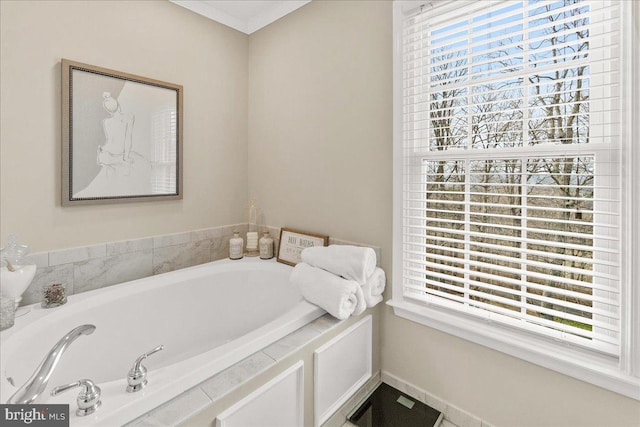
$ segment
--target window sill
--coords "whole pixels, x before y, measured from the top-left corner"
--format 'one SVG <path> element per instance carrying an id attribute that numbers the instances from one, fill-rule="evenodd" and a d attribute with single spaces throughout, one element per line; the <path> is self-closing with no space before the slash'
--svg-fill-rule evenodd
<path id="1" fill-rule="evenodd" d="M 579 351 L 565 344 L 556 343 L 551 340 L 488 321 L 482 322 L 475 318 L 431 305 L 420 304 L 400 299 L 392 299 L 386 303 L 393 307 L 395 315 L 455 336 L 487 347 L 595 385 L 640 401 L 640 379 L 620 369 L 618 361 L 614 358 L 595 353 L 586 353 L 583 349 Z"/>

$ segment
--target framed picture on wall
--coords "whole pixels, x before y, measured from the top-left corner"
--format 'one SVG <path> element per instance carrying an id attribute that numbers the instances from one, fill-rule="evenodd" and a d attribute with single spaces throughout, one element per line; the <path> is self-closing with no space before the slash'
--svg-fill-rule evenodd
<path id="1" fill-rule="evenodd" d="M 182 137 L 182 111 L 183 87 L 179 85 L 63 59 L 62 64 L 62 205 L 132 202 L 137 201 L 183 199 Z"/>
<path id="2" fill-rule="evenodd" d="M 301 261 L 301 253 L 305 248 L 315 246 L 328 246 L 328 236 L 305 232 L 286 228 L 282 228 L 281 230 L 278 250 L 277 261 L 289 265 L 294 266 Z"/>

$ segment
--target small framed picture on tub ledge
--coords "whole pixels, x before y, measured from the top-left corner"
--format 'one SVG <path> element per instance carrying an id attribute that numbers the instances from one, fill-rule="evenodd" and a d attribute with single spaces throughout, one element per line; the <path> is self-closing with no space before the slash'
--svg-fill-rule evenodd
<path id="1" fill-rule="evenodd" d="M 277 261 L 292 266 L 294 266 L 301 261 L 301 253 L 305 248 L 315 246 L 327 246 L 329 237 L 325 235 L 318 234 L 286 228 L 281 228 L 280 241 L 278 250 Z"/>

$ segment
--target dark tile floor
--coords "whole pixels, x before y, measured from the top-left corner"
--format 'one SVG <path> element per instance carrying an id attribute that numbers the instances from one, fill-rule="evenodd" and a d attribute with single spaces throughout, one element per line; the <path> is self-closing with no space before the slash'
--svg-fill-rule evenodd
<path id="1" fill-rule="evenodd" d="M 442 414 L 438 411 L 382 382 L 378 387 L 353 414 L 349 419 L 351 423 L 359 427 L 436 427 L 440 425 L 442 418 Z"/>

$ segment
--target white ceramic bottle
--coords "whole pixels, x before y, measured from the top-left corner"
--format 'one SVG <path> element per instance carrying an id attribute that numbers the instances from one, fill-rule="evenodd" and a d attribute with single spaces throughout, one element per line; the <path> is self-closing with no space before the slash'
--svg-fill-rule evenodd
<path id="1" fill-rule="evenodd" d="M 233 237 L 229 240 L 229 258 L 233 260 L 239 259 L 243 258 L 244 250 L 244 243 L 243 239 L 238 231 L 234 231 Z"/>
<path id="2" fill-rule="evenodd" d="M 259 241 L 259 250 L 261 259 L 269 259 L 273 258 L 274 254 L 274 243 L 273 238 L 270 237 L 269 231 L 265 230 L 262 236 Z"/>

